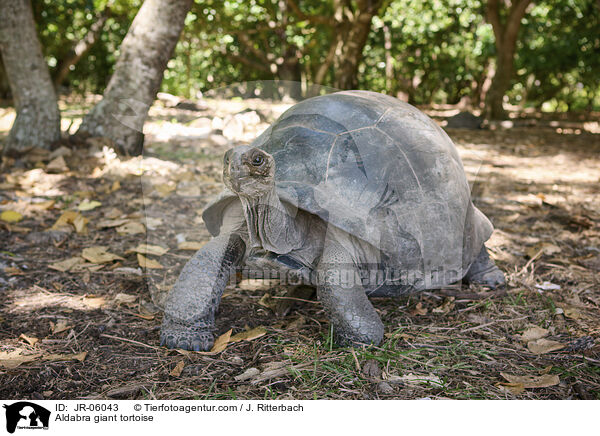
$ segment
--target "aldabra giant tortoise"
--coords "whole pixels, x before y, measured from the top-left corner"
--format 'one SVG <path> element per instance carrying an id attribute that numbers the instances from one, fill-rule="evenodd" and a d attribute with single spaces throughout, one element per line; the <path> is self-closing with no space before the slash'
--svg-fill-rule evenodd
<path id="1" fill-rule="evenodd" d="M 224 156 L 223 180 L 227 189 L 204 210 L 203 219 L 214 238 L 195 254 L 183 269 L 167 299 L 160 342 L 171 348 L 206 350 L 212 346 L 214 318 L 224 289 L 232 272 L 242 266 L 251 271 L 278 270 L 283 281 L 310 283 L 316 287 L 318 297 L 329 315 L 337 344 L 380 344 L 385 329 L 368 296 L 393 296 L 426 289 L 439 288 L 464 279 L 494 288 L 504 284 L 504 276 L 489 257 L 484 244 L 493 231 L 492 223 L 473 205 L 461 160 L 451 140 L 435 123 L 417 109 L 392 97 L 365 91 L 346 91 L 308 99 L 293 106 L 251 144 L 232 148 Z"/>

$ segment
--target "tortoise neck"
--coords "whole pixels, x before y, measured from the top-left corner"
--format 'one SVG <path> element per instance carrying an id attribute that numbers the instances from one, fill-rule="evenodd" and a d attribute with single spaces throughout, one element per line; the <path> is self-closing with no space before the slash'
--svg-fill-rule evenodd
<path id="1" fill-rule="evenodd" d="M 265 250 L 279 254 L 284 254 L 288 253 L 302 245 L 302 235 L 297 225 L 295 217 L 291 211 L 281 202 L 274 185 L 271 190 L 261 196 L 255 197 L 240 196 L 248 229 L 250 242 L 250 248 L 262 248 Z"/>

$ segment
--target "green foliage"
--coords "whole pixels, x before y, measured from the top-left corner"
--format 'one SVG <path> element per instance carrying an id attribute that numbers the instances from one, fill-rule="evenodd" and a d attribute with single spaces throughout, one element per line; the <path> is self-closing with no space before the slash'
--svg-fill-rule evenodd
<path id="1" fill-rule="evenodd" d="M 58 64 L 67 54 L 77 42 L 83 38 L 99 13 L 110 3 L 111 14 L 98 41 L 90 50 L 74 67 L 68 77 L 68 85 L 75 90 L 82 92 L 90 92 L 101 93 L 107 83 L 119 53 L 119 47 L 140 5 L 143 0 L 115 0 L 111 1 L 103 0 L 32 0 L 34 15 L 38 28 L 38 34 L 52 74 Z"/>
<path id="2" fill-rule="evenodd" d="M 323 63 L 335 38 L 336 29 L 327 23 L 309 17 L 332 18 L 334 1 L 295 0 L 304 15 L 299 17 L 286 0 L 195 0 L 179 43 L 165 73 L 162 90 L 194 99 L 201 92 L 240 82 L 277 79 L 302 81 L 305 92 Z M 415 104 L 454 103 L 467 96 L 475 103 L 479 102 L 482 87 L 494 64 L 495 49 L 492 28 L 484 20 L 486 0 L 438 0 L 430 2 L 416 2 L 409 0 L 390 0 L 380 15 L 374 18 L 359 70 L 359 87 L 392 94 L 405 94 Z M 552 110 L 597 109 L 600 105 L 600 9 L 597 0 L 544 0 L 535 3 L 523 20 L 516 57 L 516 74 L 508 96 L 512 103 Z M 51 71 L 83 37 L 110 0 L 32 0 L 40 37 Z M 69 73 L 66 85 L 79 92 L 102 92 L 109 78 L 119 53 L 119 46 L 143 0 L 111 0 L 111 13 L 99 40 Z M 320 84 L 332 85 L 335 71 L 329 66 Z M 255 91 L 250 85 L 244 92 L 248 95 Z"/>
<path id="3" fill-rule="evenodd" d="M 456 0 L 429 2 L 415 2 L 408 0 L 397 0 L 392 3 L 383 16 L 376 19 L 366 52 L 364 74 L 361 81 L 362 86 L 395 95 L 400 92 L 407 94 L 410 101 L 419 104 L 434 102 L 456 103 L 465 95 L 470 95 L 474 89 L 485 77 L 486 67 L 492 54 L 494 41 L 491 27 L 483 22 L 481 13 L 483 6 L 481 0 Z M 385 48 L 385 26 L 391 35 L 391 46 L 387 51 L 392 63 L 392 73 L 391 80 L 385 80 L 386 57 Z"/>
<path id="4" fill-rule="evenodd" d="M 526 98 L 528 105 L 540 106 L 545 102 L 544 108 L 555 110 L 568 110 L 589 109 L 600 106 L 600 19 L 600 4 L 595 0 L 548 0 L 533 9 L 522 30 L 522 45 L 517 55 L 517 73 L 516 84 L 509 96 L 513 102 L 520 102 Z"/>

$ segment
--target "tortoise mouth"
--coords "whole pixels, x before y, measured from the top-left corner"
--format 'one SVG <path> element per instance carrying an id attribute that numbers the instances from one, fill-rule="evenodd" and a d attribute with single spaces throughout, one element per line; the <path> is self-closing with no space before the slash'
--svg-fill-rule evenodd
<path id="1" fill-rule="evenodd" d="M 252 174 L 247 171 L 237 171 L 233 172 L 226 168 L 224 171 L 223 178 L 224 184 L 235 193 L 239 195 L 245 195 L 251 197 L 260 197 L 273 188 L 274 184 L 273 178 L 268 175 Z"/>

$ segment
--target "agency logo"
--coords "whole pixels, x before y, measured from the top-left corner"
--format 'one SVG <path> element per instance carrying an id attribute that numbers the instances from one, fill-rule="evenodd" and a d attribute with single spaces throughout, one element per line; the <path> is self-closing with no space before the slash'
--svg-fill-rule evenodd
<path id="1" fill-rule="evenodd" d="M 31 402 L 22 401 L 8 405 L 4 405 L 6 417 L 6 428 L 9 433 L 14 433 L 16 429 L 48 429 L 51 412 L 43 407 Z"/>

